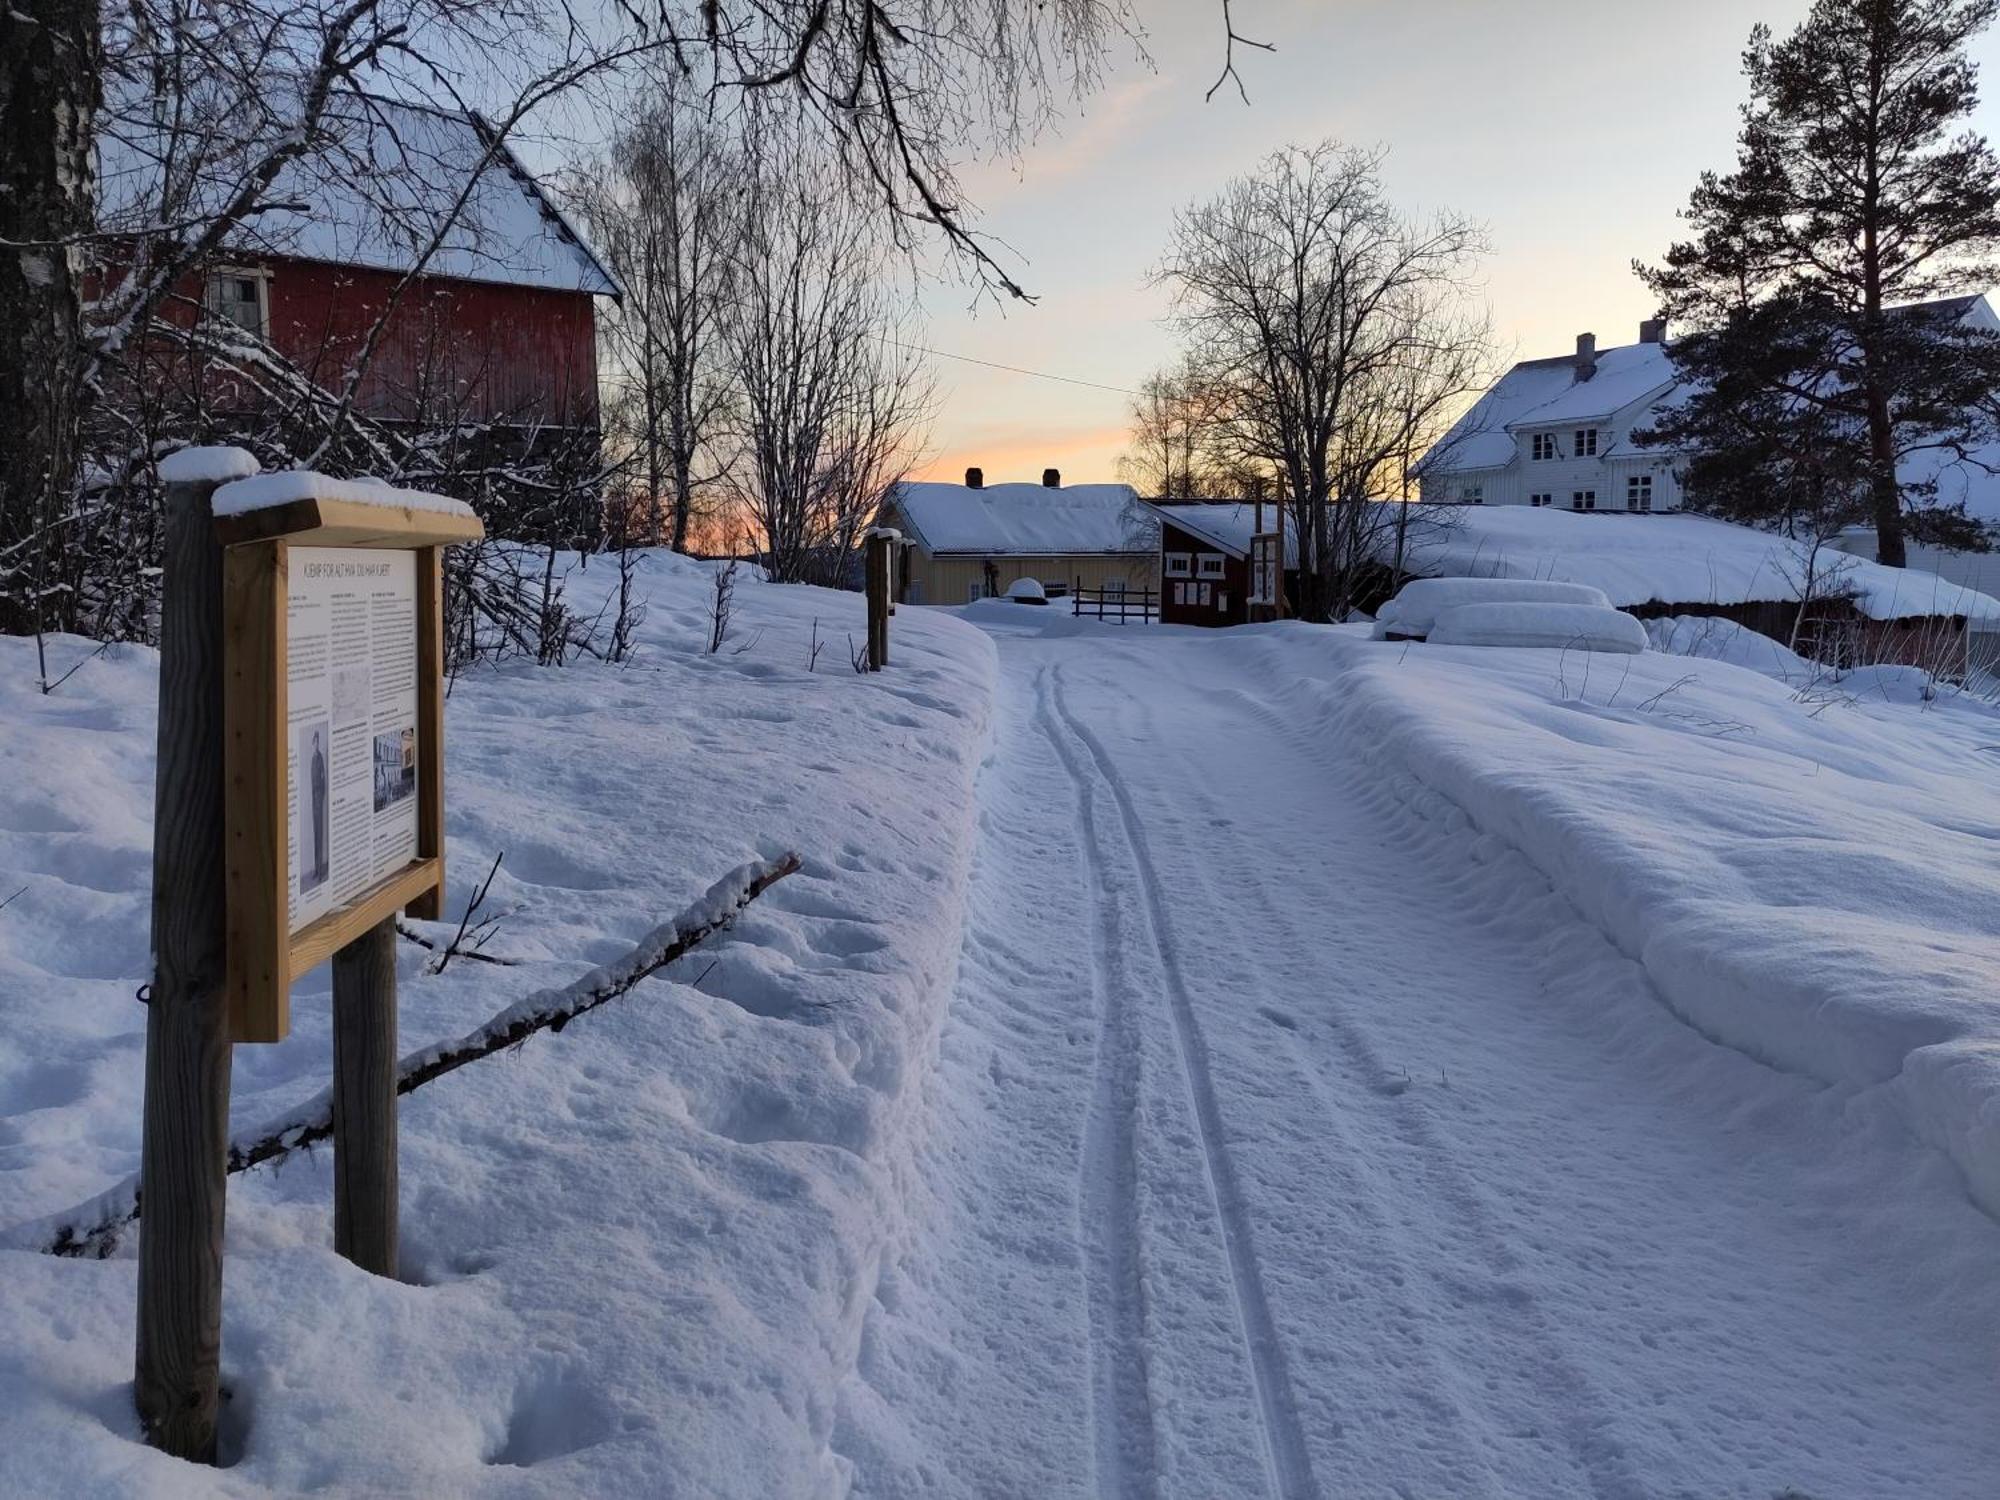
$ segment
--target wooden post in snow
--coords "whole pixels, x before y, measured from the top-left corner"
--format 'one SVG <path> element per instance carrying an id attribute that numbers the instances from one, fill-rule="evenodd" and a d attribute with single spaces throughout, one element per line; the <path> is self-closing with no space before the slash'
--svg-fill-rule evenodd
<path id="1" fill-rule="evenodd" d="M 887 665 L 889 657 L 889 599 L 891 572 L 891 552 L 899 533 L 885 528 L 870 530 L 866 540 L 865 569 L 868 633 L 868 663 L 871 671 L 881 670 Z"/>
<path id="2" fill-rule="evenodd" d="M 335 1251 L 366 1271 L 393 1279 L 398 1269 L 397 991 L 395 918 L 391 914 L 336 951 L 332 960 L 334 1199 Z"/>
<path id="3" fill-rule="evenodd" d="M 148 1442 L 178 1457 L 204 1463 L 214 1459 L 218 1400 L 227 1132 L 232 1050 L 226 1026 L 226 958 L 223 593 L 222 551 L 209 510 L 215 477 L 180 479 L 166 470 L 151 941 L 154 961 L 147 1018 L 135 1376 L 135 1400 Z"/>

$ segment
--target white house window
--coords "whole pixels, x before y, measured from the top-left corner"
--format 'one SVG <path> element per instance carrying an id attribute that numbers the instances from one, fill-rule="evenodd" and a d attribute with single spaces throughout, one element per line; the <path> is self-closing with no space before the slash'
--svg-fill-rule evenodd
<path id="1" fill-rule="evenodd" d="M 1170 552 L 1165 554 L 1165 576 L 1172 578 L 1184 578 L 1191 575 L 1192 554 L 1184 552 Z"/>
<path id="2" fill-rule="evenodd" d="M 1545 507 L 1552 504 L 1553 495 L 1549 493 L 1530 494 L 1529 502 L 1532 507 Z"/>
<path id="3" fill-rule="evenodd" d="M 1198 559 L 1198 577 L 1208 579 L 1218 579 L 1225 576 L 1224 559 L 1222 553 L 1201 553 Z"/>
<path id="4" fill-rule="evenodd" d="M 1595 510 L 1596 505 L 1596 492 L 1592 490 L 1573 491 L 1571 503 L 1571 509 L 1579 511 Z"/>
<path id="5" fill-rule="evenodd" d="M 1578 429 L 1575 434 L 1575 455 L 1580 457 L 1595 456 L 1598 451 L 1598 429 Z"/>
<path id="6" fill-rule="evenodd" d="M 1632 475 L 1627 478 L 1626 508 L 1630 511 L 1648 511 L 1652 510 L 1653 488 L 1653 480 L 1651 475 Z"/>
<path id="7" fill-rule="evenodd" d="M 1460 494 L 1460 503 L 1473 504 L 1483 504 L 1483 484 L 1469 484 L 1461 487 Z"/>
<path id="8" fill-rule="evenodd" d="M 1536 461 L 1551 460 L 1559 457 L 1556 435 L 1552 433 L 1537 433 L 1532 436 L 1532 459 Z"/>
<path id="9" fill-rule="evenodd" d="M 204 299 L 207 311 L 212 315 L 231 322 L 261 338 L 268 338 L 268 301 L 265 275 L 255 271 L 227 269 L 211 274 L 206 283 Z"/>

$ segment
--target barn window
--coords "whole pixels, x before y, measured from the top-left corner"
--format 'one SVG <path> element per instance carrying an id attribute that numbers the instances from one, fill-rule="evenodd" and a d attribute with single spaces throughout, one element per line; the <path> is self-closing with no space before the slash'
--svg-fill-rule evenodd
<path id="1" fill-rule="evenodd" d="M 1165 576 L 1184 578 L 1191 575 L 1192 554 L 1184 552 L 1170 552 L 1165 554 Z"/>
<path id="2" fill-rule="evenodd" d="M 1461 503 L 1472 504 L 1483 504 L 1483 485 L 1477 484 L 1469 484 L 1461 487 L 1460 494 Z"/>
<path id="3" fill-rule="evenodd" d="M 1530 494 L 1529 500 L 1532 507 L 1546 507 L 1552 504 L 1553 497 L 1551 493 Z"/>
<path id="4" fill-rule="evenodd" d="M 973 580 L 968 583 L 967 602 L 977 602 L 986 596 L 985 584 L 980 580 Z"/>
<path id="5" fill-rule="evenodd" d="M 1559 456 L 1556 435 L 1552 433 L 1535 433 L 1532 438 L 1532 459 L 1536 461 L 1552 460 Z"/>
<path id="6" fill-rule="evenodd" d="M 1573 491 L 1571 503 L 1572 510 L 1581 511 L 1591 511 L 1595 509 L 1596 503 L 1596 494 L 1594 490 Z"/>
<path id="7" fill-rule="evenodd" d="M 1177 605 L 1187 605 L 1190 585 L 1185 582 L 1176 582 L 1173 588 L 1173 602 Z"/>
<path id="8" fill-rule="evenodd" d="M 1575 438 L 1574 454 L 1579 457 L 1594 456 L 1598 453 L 1598 429 L 1576 429 Z"/>
<path id="9" fill-rule="evenodd" d="M 205 308 L 211 315 L 233 323 L 260 338 L 268 338 L 268 302 L 265 276 L 257 271 L 228 269 L 211 274 L 205 286 Z"/>
<path id="10" fill-rule="evenodd" d="M 1626 504 L 1628 511 L 1650 511 L 1652 507 L 1653 480 L 1651 475 L 1628 475 Z"/>
<path id="11" fill-rule="evenodd" d="M 1224 559 L 1222 554 L 1205 552 L 1200 555 L 1198 561 L 1198 577 L 1216 580 L 1225 576 Z"/>

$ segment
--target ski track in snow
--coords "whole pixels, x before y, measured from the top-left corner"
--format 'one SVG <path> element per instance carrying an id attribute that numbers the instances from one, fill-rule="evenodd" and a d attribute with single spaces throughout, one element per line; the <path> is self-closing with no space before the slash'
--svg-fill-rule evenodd
<path id="1" fill-rule="evenodd" d="M 1147 1387 L 1135 1133 L 1139 1083 L 1135 1019 L 1121 972 L 1123 934 L 1098 877 L 1102 845 L 1093 790 L 1078 756 L 1059 723 L 1052 668 L 1036 676 L 1036 723 L 1069 776 L 1077 810 L 1079 871 L 1092 900 L 1092 992 L 1099 1018 L 1091 1102 L 1084 1133 L 1079 1191 L 1080 1239 L 1086 1255 L 1091 1344 L 1093 1449 L 1096 1493 L 1107 1500 L 1140 1500 L 1157 1492 L 1155 1437 L 1151 1397 Z"/>
<path id="2" fill-rule="evenodd" d="M 1165 980 L 1174 1039 L 1201 1150 L 1210 1197 L 1227 1255 L 1236 1320 L 1254 1385 L 1271 1494 L 1278 1500 L 1296 1500 L 1316 1494 L 1310 1465 L 1245 1212 L 1243 1194 L 1226 1145 L 1206 1048 L 1193 1009 L 1166 911 L 1158 873 L 1150 860 L 1144 825 L 1104 746 L 1065 705 L 1059 668 L 1052 671 L 1047 699 L 1058 721 L 1087 751 L 1100 785 L 1108 790 L 1118 815 L 1121 847 L 1127 852 L 1143 898 L 1146 938 Z M 1103 833 L 1092 821 L 1086 848 L 1099 873 L 1091 888 L 1102 889 L 1107 856 Z M 1073 777 L 1081 781 L 1075 761 L 1064 756 Z"/>
<path id="3" fill-rule="evenodd" d="M 954 1203 L 1005 1199 L 1009 1216 L 1067 1217 L 1074 1264 L 1034 1267 L 1041 1306 L 989 1294 L 1027 1278 L 947 1223 L 917 1230 L 892 1278 L 927 1285 L 925 1309 L 871 1326 L 872 1367 L 895 1392 L 902 1463 L 926 1483 L 882 1484 L 857 1442 L 855 1495 L 1452 1500 L 1984 1498 L 2000 1452 L 1991 1420 L 1991 1338 L 2000 1310 L 1984 1269 L 1997 1240 L 1932 1152 L 1880 1129 L 1870 1107 L 1715 1045 L 1675 1018 L 1634 963 L 1516 851 L 1340 726 L 1338 679 L 1244 671 L 1282 664 L 1191 633 L 1026 639 L 998 631 L 1006 712 L 981 788 L 983 829 L 1005 820 L 1008 838 L 982 840 L 953 1025 L 977 1029 L 993 1080 L 1036 1079 L 960 1105 L 950 1125 L 985 1144 L 983 1188 L 978 1151 L 948 1152 Z M 952 1380 L 911 1383 L 948 1348 Z M 1013 1145 L 1024 1128 L 1040 1142 L 1032 1164 Z"/>

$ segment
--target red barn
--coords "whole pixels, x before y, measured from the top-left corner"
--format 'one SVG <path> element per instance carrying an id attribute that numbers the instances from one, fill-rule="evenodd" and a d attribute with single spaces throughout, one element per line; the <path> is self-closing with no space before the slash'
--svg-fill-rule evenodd
<path id="1" fill-rule="evenodd" d="M 1251 621 L 1251 548 L 1260 518 L 1267 529 L 1277 526 L 1277 505 L 1232 501 L 1147 501 L 1147 509 L 1159 520 L 1160 623 L 1221 627 Z M 1297 573 L 1297 540 L 1288 525 L 1285 536 L 1287 596 L 1295 593 Z"/>
<path id="2" fill-rule="evenodd" d="M 598 425 L 595 301 L 620 295 L 619 284 L 515 155 L 504 143 L 483 166 L 492 130 L 478 115 L 368 99 L 348 102 L 330 125 L 338 141 L 328 152 L 286 170 L 271 195 L 294 205 L 261 215 L 237 231 L 204 277 L 183 286 L 161 317 L 187 325 L 201 308 L 256 333 L 287 363 L 327 392 L 340 393 L 373 334 L 374 343 L 355 393 L 356 408 L 379 421 L 451 428 L 475 426 L 516 432 L 516 452 L 552 432 L 595 432 Z M 107 204 L 145 213 L 159 176 L 143 153 L 111 144 L 103 153 Z M 234 405 L 244 383 L 237 379 L 210 393 L 220 406 Z"/>

